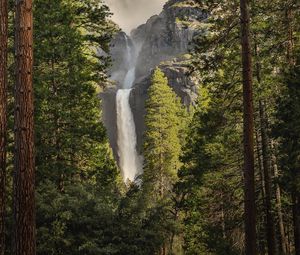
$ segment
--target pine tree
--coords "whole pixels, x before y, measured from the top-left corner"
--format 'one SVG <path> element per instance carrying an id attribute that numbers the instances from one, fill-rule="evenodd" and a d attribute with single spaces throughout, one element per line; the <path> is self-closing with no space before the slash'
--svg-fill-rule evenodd
<path id="1" fill-rule="evenodd" d="M 4 255 L 5 247 L 5 209 L 6 191 L 5 193 L 6 185 L 6 147 L 7 125 L 7 68 L 8 34 L 8 4 L 7 0 L 1 0 L 0 3 L 0 255 Z"/>
<path id="2" fill-rule="evenodd" d="M 105 81 L 104 71 L 107 65 L 107 60 L 96 55 L 95 49 L 106 49 L 111 36 L 111 29 L 107 18 L 109 14 L 106 6 L 98 5 L 98 1 L 64 1 L 36 0 L 35 5 L 35 72 L 36 114 L 35 119 L 36 123 L 37 167 L 38 171 L 37 184 L 46 178 L 56 183 L 60 190 L 64 190 L 64 183 L 72 180 L 74 176 L 88 177 L 89 173 L 95 171 L 100 158 L 102 158 L 102 147 L 106 142 L 105 131 L 101 121 L 100 103 L 97 95 Z"/>
<path id="3" fill-rule="evenodd" d="M 254 160 L 254 125 L 253 102 L 253 90 L 252 85 L 253 81 L 252 72 L 252 62 L 250 38 L 250 25 L 249 0 L 240 0 L 241 16 L 242 55 L 243 69 L 243 74 L 244 118 L 244 162 L 245 194 L 245 223 L 246 255 L 257 255 L 256 242 L 256 212 L 255 205 Z"/>
<path id="4" fill-rule="evenodd" d="M 285 81 L 286 86 L 282 97 L 279 102 L 277 113 L 277 122 L 275 126 L 275 134 L 279 137 L 280 145 L 280 156 L 281 166 L 283 170 L 283 188 L 288 191 L 292 198 L 294 233 L 295 255 L 300 255 L 300 202 L 300 183 L 299 160 L 299 155 L 300 151 L 299 144 L 299 131 L 300 125 L 299 121 L 300 111 L 299 112 L 300 106 L 299 104 L 300 100 L 300 83 L 299 85 L 300 70 L 298 64 L 294 67 L 292 67 L 286 76 Z"/>
<path id="5" fill-rule="evenodd" d="M 164 232 L 163 244 L 161 247 L 159 254 L 165 254 L 168 252 L 172 253 L 174 248 L 174 239 L 176 238 L 177 228 L 176 221 L 178 221 L 178 211 L 174 207 L 175 195 L 173 192 L 173 186 L 177 178 L 177 172 L 180 166 L 179 156 L 181 152 L 181 145 L 182 145 L 184 123 L 185 110 L 177 98 L 175 93 L 168 84 L 168 80 L 160 69 L 156 68 L 153 74 L 150 87 L 148 91 L 149 98 L 146 102 L 146 113 L 145 117 L 146 131 L 144 135 L 144 170 L 142 188 L 142 192 L 143 206 L 152 210 L 160 210 L 162 215 L 169 220 L 165 222 L 168 228 Z"/>
<path id="6" fill-rule="evenodd" d="M 238 97 L 242 98 L 241 91 L 241 79 L 238 71 L 241 66 L 240 52 L 241 44 L 239 40 L 240 36 L 240 30 L 238 26 L 240 22 L 239 1 L 196 1 L 209 15 L 207 19 L 201 26 L 207 32 L 198 36 L 194 56 L 194 70 L 200 73 L 204 88 L 209 90 L 211 94 L 210 98 L 212 107 L 206 115 L 197 108 L 198 124 L 195 119 L 191 128 L 197 130 L 188 136 L 193 138 L 187 142 L 191 148 L 185 148 L 183 160 L 185 165 L 180 172 L 182 181 L 178 183 L 184 187 L 190 186 L 194 189 L 188 193 L 186 202 L 192 211 L 201 211 L 201 207 L 197 208 L 193 202 L 201 198 L 201 194 L 196 196 L 195 187 L 206 188 L 206 183 L 201 182 L 216 164 L 212 164 L 221 160 L 217 157 L 212 158 L 212 140 L 217 137 L 224 138 L 229 135 L 225 132 L 213 133 L 221 126 L 226 130 L 230 127 L 232 132 L 237 132 L 237 140 L 243 141 L 239 135 L 242 130 L 240 125 L 242 117 L 239 111 L 242 107 L 239 101 Z M 291 234 L 291 214 L 288 204 L 291 200 L 287 194 L 278 192 L 278 178 L 282 169 L 276 169 L 276 145 L 269 134 L 268 124 L 274 122 L 273 112 L 278 98 L 282 89 L 279 80 L 281 74 L 280 69 L 287 64 L 286 58 L 288 43 L 292 38 L 294 46 L 296 44 L 297 26 L 296 17 L 289 21 L 294 30 L 292 37 L 288 31 L 292 27 L 288 25 L 283 9 L 277 7 L 291 8 L 293 13 L 297 13 L 297 1 L 290 0 L 284 3 L 280 1 L 260 1 L 251 5 L 251 27 L 253 38 L 251 46 L 257 49 L 255 56 L 255 74 L 258 79 L 254 81 L 254 113 L 256 118 L 257 143 L 255 148 L 258 156 L 255 163 L 261 171 L 257 171 L 255 177 L 260 180 L 261 184 L 256 186 L 254 201 L 259 205 L 257 226 L 260 248 L 260 252 L 264 253 L 264 247 L 268 238 L 268 254 L 276 253 L 277 240 L 274 231 L 274 225 L 280 229 L 283 251 L 284 246 L 288 246 L 285 240 L 285 223 L 288 236 Z M 191 243 L 202 241 L 205 246 L 208 242 L 205 238 L 209 231 L 203 231 L 204 242 L 197 234 L 189 236 Z M 273 222 L 272 218 L 274 210 L 274 187 L 276 187 L 277 217 Z M 234 154 L 234 148 L 227 147 L 228 143 L 218 142 L 219 146 L 225 147 L 229 155 Z M 232 167 L 236 166 L 239 172 L 241 162 L 237 160 L 234 164 L 226 163 Z M 196 227 L 212 226 L 213 222 L 206 221 Z M 196 216 L 186 218 L 196 223 Z M 217 240 L 221 242 L 225 239 L 220 234 Z M 240 151 L 235 151 L 237 158 L 241 156 Z M 264 139 L 264 146 L 260 145 L 262 135 Z M 222 230 L 222 222 L 219 222 L 218 229 Z M 267 198 L 265 193 L 267 185 L 269 190 Z M 268 186 L 264 180 L 264 176 L 269 180 Z M 288 216 L 282 219 L 282 212 Z M 268 214 L 268 224 L 265 219 L 267 214 Z M 190 229 L 197 230 L 190 224 Z M 219 166 L 215 169 L 225 169 Z M 263 156 L 261 152 L 262 147 L 264 151 Z M 277 219 L 280 223 L 277 226 Z M 265 107 L 260 107 L 260 103 Z M 281 198 L 283 203 L 281 208 Z M 217 207 L 212 201 L 213 206 Z"/>
<path id="7" fill-rule="evenodd" d="M 197 37 L 197 43 L 194 55 L 194 67 L 202 79 L 199 96 L 199 107 L 196 111 L 190 130 L 186 147 L 182 158 L 184 165 L 180 172 L 180 180 L 178 187 L 186 197 L 182 206 L 185 213 L 185 221 L 187 228 L 185 235 L 186 251 L 192 254 L 202 251 L 198 254 L 242 254 L 244 249 L 244 241 L 235 234 L 244 232 L 243 223 L 243 214 L 241 190 L 243 149 L 242 148 L 242 88 L 241 77 L 237 67 L 241 66 L 240 42 L 239 37 L 240 32 L 239 23 L 239 1 L 197 1 L 202 8 L 209 14 L 207 19 L 202 26 L 206 29 L 206 33 Z M 210 200 L 205 197 L 208 191 L 214 199 Z M 200 214 L 205 216 L 197 223 L 197 218 Z M 234 187 L 236 191 L 233 196 L 230 190 Z M 207 207 L 211 209 L 206 217 Z M 207 183 L 208 178 L 211 178 L 211 183 Z M 219 187 L 214 189 L 210 187 Z"/>
<path id="8" fill-rule="evenodd" d="M 118 187 L 118 172 L 108 145 L 104 127 L 101 121 L 100 101 L 98 95 L 106 81 L 105 72 L 109 59 L 97 55 L 97 49 L 107 50 L 114 26 L 108 21 L 109 14 L 108 8 L 96 0 L 75 1 L 71 0 L 64 1 L 36 0 L 34 7 L 35 17 L 34 21 L 35 67 L 34 71 L 35 97 L 36 148 L 37 186 L 37 254 L 93 254 L 106 254 L 102 251 L 108 248 L 107 238 L 102 232 L 111 233 L 112 218 L 117 207 L 120 194 Z"/>
<path id="9" fill-rule="evenodd" d="M 25 254 L 32 255 L 36 254 L 35 201 L 35 166 L 34 143 L 34 133 L 33 120 L 34 116 L 33 101 L 33 31 L 32 0 L 26 0 L 22 1 L 16 0 L 16 7 L 15 47 L 16 63 L 15 110 L 15 142 L 14 169 L 15 173 L 14 180 L 14 247 L 14 254 L 17 255 Z"/>
<path id="10" fill-rule="evenodd" d="M 168 85 L 168 81 L 161 70 L 157 68 L 154 72 L 151 85 L 148 91 L 149 94 L 149 98 L 146 103 L 146 117 L 145 115 L 146 130 L 144 138 L 144 154 L 145 160 L 143 181 L 146 186 L 150 185 L 152 194 L 156 199 L 160 199 L 165 195 L 172 190 L 172 184 L 176 179 L 177 171 L 179 167 L 179 156 L 181 149 L 179 135 L 180 127 L 179 129 L 180 121 L 179 114 L 181 109 L 180 104 L 176 96 L 176 95 Z"/>
<path id="11" fill-rule="evenodd" d="M 179 180 L 176 185 L 176 190 L 184 197 L 181 207 L 184 214 L 185 229 L 184 233 L 186 254 L 242 254 L 244 247 L 244 241 L 239 237 L 243 231 L 243 210 L 242 206 L 243 197 L 241 168 L 242 162 L 242 145 L 241 140 L 242 132 L 241 123 L 236 121 L 241 117 L 241 100 L 233 100 L 229 95 L 237 92 L 225 82 L 228 74 L 228 79 L 232 77 L 230 72 L 222 72 L 224 84 L 218 82 L 220 77 L 214 76 L 215 83 L 205 83 L 199 89 L 199 96 L 198 105 L 188 132 L 186 144 L 181 158 L 183 165 L 179 172 Z M 238 93 L 236 99 L 242 94 Z"/>

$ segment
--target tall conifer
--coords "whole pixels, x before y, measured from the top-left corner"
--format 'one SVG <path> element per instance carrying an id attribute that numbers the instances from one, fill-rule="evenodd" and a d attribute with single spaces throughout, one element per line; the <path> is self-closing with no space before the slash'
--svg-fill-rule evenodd
<path id="1" fill-rule="evenodd" d="M 5 234 L 5 200 L 6 172 L 6 147 L 7 125 L 7 54 L 8 32 L 8 0 L 0 0 L 0 255 L 3 255 L 5 250 L 5 242 L 4 238 Z"/>
<path id="2" fill-rule="evenodd" d="M 34 116 L 33 101 L 33 9 L 32 0 L 16 0 L 15 43 L 16 68 L 15 71 L 16 76 L 15 95 L 15 123 L 14 130 L 15 134 L 14 179 L 14 255 L 32 255 L 36 254 L 35 201 L 35 167 L 34 144 L 34 131 L 33 120 Z"/>

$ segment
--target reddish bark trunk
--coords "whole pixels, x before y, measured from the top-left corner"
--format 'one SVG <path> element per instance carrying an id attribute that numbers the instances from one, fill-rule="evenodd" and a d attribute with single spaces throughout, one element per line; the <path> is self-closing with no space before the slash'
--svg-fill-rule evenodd
<path id="1" fill-rule="evenodd" d="M 252 61 L 250 41 L 250 21 L 249 4 L 248 0 L 240 0 L 241 18 L 241 35 L 243 72 L 243 91 L 244 113 L 244 178 L 245 182 L 244 186 L 245 194 L 245 255 L 257 255 L 256 234 L 256 218 L 255 195 L 254 170 L 254 130 L 253 97 L 253 90 L 252 86 L 253 82 L 252 71 Z"/>
<path id="2" fill-rule="evenodd" d="M 16 0 L 15 50 L 16 60 L 16 76 L 15 99 L 15 125 L 14 129 L 15 135 L 15 160 L 14 164 L 15 169 L 14 184 L 14 217 L 15 221 L 14 230 L 14 255 L 32 255 L 36 254 L 35 219 L 35 173 L 33 119 L 33 87 L 32 83 L 33 63 L 33 33 L 32 10 L 32 0 Z"/>

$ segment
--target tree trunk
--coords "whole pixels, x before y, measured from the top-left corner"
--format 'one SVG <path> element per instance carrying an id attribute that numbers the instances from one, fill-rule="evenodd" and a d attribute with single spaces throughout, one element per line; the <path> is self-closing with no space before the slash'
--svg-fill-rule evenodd
<path id="1" fill-rule="evenodd" d="M 287 36 L 288 40 L 287 45 L 287 58 L 288 62 L 290 65 L 294 65 L 295 63 L 294 54 L 293 56 L 294 44 L 294 40 L 293 36 L 294 32 L 293 19 L 293 14 L 292 7 L 290 6 L 288 6 L 286 10 L 286 14 L 287 30 L 288 34 Z"/>
<path id="2" fill-rule="evenodd" d="M 263 166 L 264 177 L 265 193 L 265 203 L 266 219 L 267 223 L 266 227 L 267 233 L 268 255 L 273 255 L 277 254 L 276 241 L 275 231 L 274 218 L 272 212 L 272 205 L 271 201 L 272 197 L 271 175 L 270 159 L 269 140 L 267 128 L 267 117 L 265 111 L 265 106 L 264 102 L 260 99 L 259 106 L 260 115 L 261 129 L 262 144 Z"/>
<path id="3" fill-rule="evenodd" d="M 8 11 L 7 0 L 0 0 L 0 255 L 4 255 L 5 247 L 5 204 L 6 194 L 5 190 L 6 184 L 6 147 L 7 125 L 7 53 L 8 31 Z"/>
<path id="4" fill-rule="evenodd" d="M 294 235 L 295 251 L 295 255 L 300 255 L 300 197 L 298 192 L 294 192 L 294 194 L 292 194 L 293 202 L 293 206 L 292 204 L 293 210 L 293 215 Z M 293 52 L 294 50 L 294 37 L 293 39 L 294 33 L 294 20 L 292 8 L 294 6 L 288 6 L 286 12 L 287 25 L 288 37 L 288 44 L 287 55 L 288 61 L 290 66 L 294 66 L 296 63 Z M 296 179 L 299 174 L 298 172 L 297 174 L 298 169 L 295 169 L 296 173 L 295 178 L 296 176 Z"/>
<path id="5" fill-rule="evenodd" d="M 279 223 L 279 227 L 281 243 L 281 249 L 283 254 L 289 254 L 289 244 L 286 235 L 284 224 L 282 209 L 281 196 L 281 191 L 280 187 L 278 183 L 276 183 L 276 207 L 278 218 Z M 272 153 L 271 151 L 272 159 L 272 165 L 275 179 L 276 178 L 277 180 L 279 178 L 279 174 L 277 162 L 277 159 L 275 155 L 274 146 L 272 139 L 271 141 L 271 147 Z"/>
<path id="6" fill-rule="evenodd" d="M 271 172 L 271 168 L 270 151 L 269 147 L 270 145 L 268 133 L 268 119 L 266 113 L 266 109 L 265 104 L 263 100 L 259 100 L 259 113 L 261 137 L 262 158 L 263 168 L 262 166 L 263 172 L 263 176 L 264 194 L 265 192 L 264 200 L 264 204 L 266 215 L 266 224 L 268 255 L 273 255 L 277 254 L 276 237 L 275 231 L 274 218 L 272 212 L 272 205 L 271 201 L 272 197 Z M 261 86 L 261 65 L 259 59 L 259 51 L 258 47 L 255 36 L 255 55 L 257 59 L 256 66 L 256 75 L 257 81 Z"/>
<path id="7" fill-rule="evenodd" d="M 261 140 L 260 135 L 258 130 L 256 129 L 255 133 L 256 137 L 257 153 L 257 158 L 259 173 L 259 175 L 261 190 L 262 201 L 264 202 L 265 200 L 265 188 L 263 170 L 263 163 L 261 152 Z M 258 238 L 258 242 L 260 254 L 264 254 L 266 253 L 265 238 L 264 234 L 265 231 L 265 226 L 266 218 L 264 213 L 261 213 L 261 219 L 260 217 L 261 224 L 259 224 L 259 233 L 261 233 L 262 231 L 263 234 L 259 235 Z"/>
<path id="8" fill-rule="evenodd" d="M 287 240 L 289 245 L 288 250 L 290 255 L 291 253 L 291 252 L 293 249 L 291 238 L 291 225 L 293 224 L 289 224 L 289 223 L 288 221 L 287 228 Z"/>
<path id="9" fill-rule="evenodd" d="M 295 194 L 293 196 L 293 212 L 294 230 L 294 235 L 295 251 L 295 255 L 300 255 L 300 197 Z"/>
<path id="10" fill-rule="evenodd" d="M 241 36 L 243 71 L 243 84 L 244 118 L 244 177 L 245 183 L 244 187 L 245 191 L 245 255 L 257 255 L 256 234 L 256 219 L 255 194 L 254 171 L 254 137 L 253 133 L 254 129 L 253 106 L 252 69 L 252 61 L 250 41 L 250 25 L 249 0 L 240 0 L 241 18 Z"/>
<path id="11" fill-rule="evenodd" d="M 34 114 L 33 103 L 33 87 L 32 83 L 33 65 L 33 33 L 32 10 L 32 0 L 16 0 L 15 48 L 16 64 L 15 107 L 15 125 L 14 129 L 15 135 L 14 184 L 14 255 L 32 255 L 36 254 L 35 219 L 35 171 L 34 148 L 34 133 L 33 118 Z"/>

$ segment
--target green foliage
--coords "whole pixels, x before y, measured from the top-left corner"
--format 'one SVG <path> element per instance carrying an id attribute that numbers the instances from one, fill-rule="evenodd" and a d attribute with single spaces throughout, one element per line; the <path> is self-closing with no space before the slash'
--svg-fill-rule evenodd
<path id="1" fill-rule="evenodd" d="M 299 171 L 300 163 L 300 148 L 299 144 L 300 138 L 300 82 L 300 69 L 298 64 L 297 66 L 291 68 L 285 76 L 283 81 L 285 86 L 284 91 L 279 100 L 276 116 L 277 121 L 274 126 L 274 133 L 278 138 L 280 144 L 279 148 L 281 165 L 283 172 L 282 183 L 284 188 L 295 195 L 300 195 L 300 175 Z"/>
<path id="2" fill-rule="evenodd" d="M 206 94 L 207 89 L 212 90 L 209 86 L 204 91 L 202 101 L 199 97 L 199 105 L 196 111 L 188 132 L 186 145 L 181 159 L 183 164 L 179 172 L 180 178 L 176 185 L 176 191 L 180 194 L 185 197 L 180 207 L 184 214 L 184 220 L 185 228 L 184 232 L 185 242 L 184 246 L 186 254 L 240 254 L 243 249 L 243 241 L 240 237 L 243 230 L 242 225 L 242 209 L 241 205 L 243 197 L 242 182 L 242 156 L 241 135 L 242 129 L 240 123 L 236 122 L 237 118 L 240 118 L 240 112 L 236 111 L 230 107 L 225 107 L 231 99 L 230 97 L 224 97 L 227 87 L 223 88 L 223 93 L 219 89 L 217 93 L 211 92 Z"/>
<path id="3" fill-rule="evenodd" d="M 110 238 L 113 246 L 116 251 L 117 252 L 112 254 L 136 254 L 147 255 L 156 254 L 167 238 L 172 230 L 172 219 L 169 219 L 169 207 L 167 203 L 163 202 L 157 203 L 150 208 L 146 206 L 144 199 L 145 198 L 143 193 L 137 185 L 132 185 L 124 197 L 120 200 L 118 208 L 115 214 L 114 223 L 114 231 Z"/>
<path id="4" fill-rule="evenodd" d="M 103 249 L 107 243 L 105 232 L 111 223 L 121 195 L 118 189 L 119 176 L 109 148 L 104 128 L 101 122 L 100 101 L 97 93 L 98 89 L 105 80 L 105 71 L 108 64 L 108 59 L 98 55 L 97 49 L 107 50 L 114 28 L 108 20 L 109 15 L 108 8 L 96 0 L 77 1 L 67 0 L 37 0 L 34 5 L 35 11 L 35 71 L 34 81 L 35 95 L 35 116 L 37 184 L 37 212 L 38 254 L 107 254 Z"/>
<path id="5" fill-rule="evenodd" d="M 64 193 L 60 193 L 54 183 L 46 182 L 39 186 L 38 191 L 37 223 L 38 227 L 38 254 L 60 254 L 65 255 L 70 254 L 109 254 L 103 251 L 103 247 L 105 247 L 107 226 L 113 224 L 113 217 L 112 213 L 116 206 L 116 202 L 111 198 L 106 197 L 107 193 L 114 194 L 112 190 L 108 190 L 104 193 L 95 185 L 80 183 L 74 183 L 71 185 L 66 185 Z"/>
<path id="6" fill-rule="evenodd" d="M 163 217 L 160 225 L 164 226 L 159 247 L 163 247 L 168 250 L 171 255 L 176 249 L 179 255 L 181 242 L 180 237 L 180 216 L 175 205 L 177 200 L 176 196 L 173 192 L 173 185 L 177 179 L 177 171 L 180 166 L 179 156 L 181 152 L 181 146 L 184 142 L 186 137 L 185 130 L 188 119 L 186 110 L 182 107 L 176 95 L 168 84 L 168 80 L 158 67 L 154 72 L 152 78 L 152 82 L 148 92 L 149 97 L 146 103 L 146 117 L 145 115 L 146 130 L 144 138 L 144 171 L 141 198 L 143 202 L 143 206 L 148 210 L 156 212 L 153 216 L 159 213 L 156 217 Z"/>
<path id="7" fill-rule="evenodd" d="M 242 94 L 241 77 L 239 1 L 217 1 L 197 1 L 202 8 L 209 14 L 208 19 L 204 21 L 205 33 L 200 35 L 195 39 L 197 43 L 193 55 L 193 70 L 200 73 L 202 78 L 202 86 L 200 90 L 199 104 L 189 130 L 187 143 L 182 158 L 183 166 L 179 172 L 180 179 L 176 186 L 176 191 L 185 196 L 182 206 L 185 216 L 185 249 L 188 254 L 242 254 L 244 243 L 243 239 L 238 237 L 243 231 L 242 206 L 243 201 L 242 192 L 242 136 Z M 287 14 L 291 9 L 294 15 L 299 12 L 299 7 L 295 1 L 259 1 L 251 4 L 251 25 L 252 45 L 254 61 L 254 71 L 255 117 L 259 119 L 258 105 L 260 100 L 266 101 L 268 120 L 271 124 L 277 117 L 273 116 L 276 105 L 276 101 L 282 91 L 282 86 L 279 81 L 282 69 L 287 63 L 287 54 L 290 37 L 290 25 L 294 28 L 292 39 L 296 39 L 296 35 L 300 29 L 295 26 L 296 18 L 287 19 Z M 261 252 L 264 253 L 266 236 L 264 204 L 260 205 L 264 198 L 264 182 L 261 176 L 261 150 L 259 138 L 260 124 L 256 119 L 256 131 L 257 143 L 255 144 L 257 156 L 256 160 L 258 220 L 258 234 Z M 289 197 L 283 194 L 282 201 L 289 201 Z M 280 208 L 290 214 L 289 207 Z M 271 196 L 272 203 L 278 202 Z M 201 95 L 201 90 L 204 95 L 204 101 Z M 286 224 L 291 224 L 287 219 Z M 283 165 L 281 171 L 285 169 Z"/>
<path id="8" fill-rule="evenodd" d="M 167 219 L 169 204 L 157 203 L 149 209 L 143 201 L 141 190 L 136 186 L 130 187 L 125 194 L 120 193 L 124 187 L 120 182 L 120 177 L 108 147 L 104 128 L 100 120 L 101 116 L 99 99 L 97 95 L 98 89 L 105 80 L 105 70 L 109 60 L 97 55 L 96 49 L 106 50 L 113 30 L 112 26 L 107 20 L 109 10 L 97 1 L 88 0 L 79 2 L 70 0 L 62 1 L 37 0 L 35 6 L 35 55 L 36 133 L 37 169 L 37 212 L 38 254 L 121 254 L 137 254 L 154 255 L 168 238 L 173 221 Z M 171 135 L 178 135 L 176 129 Z"/>
<path id="9" fill-rule="evenodd" d="M 103 7 L 98 7 L 98 1 L 84 1 L 79 3 L 71 1 L 54 1 L 40 0 L 35 2 L 35 81 L 36 110 L 35 114 L 36 132 L 36 141 L 38 182 L 46 178 L 57 182 L 62 182 L 64 178 L 68 178 L 76 174 L 87 176 L 89 171 L 95 170 L 101 156 L 103 144 L 106 143 L 104 127 L 100 122 L 100 105 L 96 90 L 104 76 L 104 72 L 107 62 L 103 60 L 96 58 L 90 47 L 91 38 L 87 37 L 87 33 L 92 34 L 107 23 L 106 19 L 108 15 L 107 9 Z M 94 46 L 102 48 L 107 48 L 107 41 L 103 41 Z M 109 30 L 106 29 L 102 36 L 109 37 Z M 86 8 L 92 9 L 85 13 Z M 101 38 L 97 31 L 97 38 Z"/>
<path id="10" fill-rule="evenodd" d="M 240 181 L 230 169 L 217 172 L 211 172 L 203 174 L 202 180 L 204 184 L 200 186 L 194 186 L 184 204 L 183 209 L 186 215 L 184 219 L 185 228 L 184 232 L 185 240 L 185 254 L 197 254 L 201 255 L 212 254 L 228 255 L 241 254 L 242 246 L 239 246 L 243 243 L 241 226 L 242 224 L 242 208 L 240 202 L 243 194 Z"/>
<path id="11" fill-rule="evenodd" d="M 244 251 L 243 223 L 242 87 L 241 74 L 239 1 L 214 0 L 168 1 L 175 8 L 201 8 L 208 18 L 194 27 L 203 30 L 195 39 L 194 49 L 189 56 L 189 61 L 193 62 L 191 69 L 201 77 L 198 103 L 192 118 L 181 105 L 162 71 L 158 68 L 154 71 L 146 105 L 144 148 L 144 173 L 141 186 L 132 183 L 129 188 L 123 184 L 110 150 L 101 118 L 100 102 L 98 94 L 106 82 L 106 69 L 109 64 L 108 52 L 110 40 L 117 28 L 109 19 L 109 9 L 99 0 L 34 0 L 34 46 L 35 64 L 34 69 L 37 190 L 37 254 L 74 255 L 81 254 L 102 255 L 146 255 L 161 254 L 163 247 L 168 254 L 183 254 L 181 247 L 183 242 L 184 255 L 240 255 Z M 300 7 L 297 0 L 263 0 L 251 3 L 251 29 L 254 64 L 254 101 L 256 122 L 256 170 L 258 221 L 257 225 L 260 254 L 266 254 L 266 238 L 263 172 L 260 135 L 259 102 L 265 102 L 268 121 L 274 131 L 270 136 L 274 149 L 270 163 L 276 164 L 276 155 L 279 161 L 279 179 L 272 175 L 272 190 L 274 195 L 278 183 L 283 188 L 281 209 L 285 217 L 284 222 L 288 237 L 293 235 L 291 205 L 291 196 L 300 196 L 299 160 L 300 150 L 300 70 L 295 51 L 299 46 L 300 29 L 299 25 Z M 8 203 L 12 205 L 13 119 L 10 115 L 9 121 L 8 190 Z M 13 43 L 10 39 L 9 72 L 9 86 L 13 88 Z M 11 242 L 12 216 L 12 207 L 7 207 L 7 242 Z M 184 25 L 190 19 L 186 16 L 175 21 Z M 11 113 L 13 102 L 11 89 L 9 93 L 9 105 Z M 12 16 L 10 12 L 10 36 L 13 32 Z M 273 194 L 271 201 L 273 205 L 278 202 Z M 278 229 L 276 235 L 278 244 L 280 234 Z M 277 213 L 279 206 L 271 208 Z M 6 254 L 11 254 L 9 244 Z M 9 1 L 11 10 L 14 1 Z M 293 249 L 293 241 L 288 244 Z M 280 218 L 276 215 L 276 224 Z"/>
<path id="12" fill-rule="evenodd" d="M 150 183 L 152 192 L 157 194 L 159 198 L 164 195 L 166 191 L 171 190 L 171 184 L 176 180 L 177 170 L 179 166 L 179 155 L 181 150 L 179 134 L 182 118 L 180 118 L 180 114 L 182 111 L 180 104 L 175 94 L 169 86 L 167 79 L 160 69 L 156 69 L 152 78 L 152 83 L 148 91 L 149 98 L 146 103 L 146 117 L 145 115 L 146 132 L 144 138 L 144 154 L 145 160 L 143 181 L 146 186 Z"/>
<path id="13" fill-rule="evenodd" d="M 157 204 L 151 208 L 145 208 L 141 199 L 141 192 L 138 186 L 131 186 L 124 196 L 120 195 L 117 190 L 113 189 L 108 186 L 101 187 L 101 183 L 93 184 L 82 183 L 82 182 L 70 185 L 66 185 L 64 193 L 59 192 L 53 183 L 45 182 L 38 190 L 38 199 L 40 202 L 38 205 L 38 254 L 96 254 L 104 255 L 111 254 L 120 255 L 131 254 L 150 255 L 154 254 L 159 250 L 170 231 L 171 223 L 167 218 L 168 213 L 168 208 L 163 204 Z"/>

